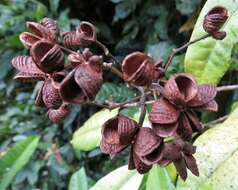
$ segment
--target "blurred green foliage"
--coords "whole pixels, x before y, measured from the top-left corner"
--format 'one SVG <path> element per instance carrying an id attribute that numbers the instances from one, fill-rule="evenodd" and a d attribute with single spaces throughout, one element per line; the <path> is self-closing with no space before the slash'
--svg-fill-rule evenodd
<path id="1" fill-rule="evenodd" d="M 26 54 L 27 52 L 20 43 L 18 37 L 20 33 L 26 30 L 25 24 L 27 20 L 39 21 L 45 16 L 58 20 L 61 32 L 67 31 L 79 24 L 80 20 L 87 20 L 97 25 L 99 40 L 106 44 L 114 55 L 121 61 L 126 54 L 136 50 L 148 52 L 156 59 L 166 60 L 171 49 L 182 44 L 189 39 L 194 24 L 204 2 L 200 0 L 117 0 L 48 0 L 1 0 L 0 5 L 0 158 L 11 146 L 32 135 L 40 135 L 40 139 L 37 150 L 28 163 L 16 176 L 9 187 L 13 190 L 32 190 L 38 188 L 43 190 L 62 189 L 67 189 L 71 175 L 84 166 L 87 175 L 89 187 L 94 185 L 97 180 L 114 169 L 125 164 L 127 160 L 127 152 L 121 154 L 118 158 L 111 161 L 108 156 L 102 155 L 98 149 L 88 152 L 74 152 L 70 141 L 75 131 L 94 113 L 99 110 L 98 108 L 81 106 L 74 106 L 73 110 L 67 119 L 60 125 L 52 124 L 45 116 L 45 110 L 34 105 L 34 99 L 39 86 L 31 83 L 23 84 L 12 80 L 15 71 L 11 67 L 10 62 L 13 57 L 20 54 Z M 104 77 L 107 82 L 97 96 L 98 102 L 104 102 L 109 94 L 113 100 L 120 102 L 136 95 L 124 85 L 113 74 L 108 74 Z M 228 112 L 233 101 L 238 99 L 238 92 L 233 93 L 226 93 L 218 98 L 219 103 L 222 108 L 220 112 L 212 117 L 215 118 Z M 175 60 L 167 75 L 183 71 L 184 53 L 175 57 Z M 237 79 L 231 76 L 237 73 L 237 66 L 231 68 L 223 78 L 221 84 L 236 83 Z M 234 48 L 232 62 L 237 63 L 238 48 Z M 134 110 L 124 110 L 126 114 Z M 202 118 L 208 118 L 205 114 Z M 229 99 L 223 102 L 224 98 Z"/>

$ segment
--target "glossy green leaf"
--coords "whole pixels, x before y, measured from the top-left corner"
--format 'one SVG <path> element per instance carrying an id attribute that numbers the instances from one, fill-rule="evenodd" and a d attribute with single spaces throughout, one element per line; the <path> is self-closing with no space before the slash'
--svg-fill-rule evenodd
<path id="1" fill-rule="evenodd" d="M 101 128 L 104 123 L 109 119 L 113 117 L 118 114 L 118 109 L 115 109 L 111 111 L 107 110 L 103 110 L 98 112 L 93 115 L 84 123 L 82 127 L 81 127 L 74 133 L 73 138 L 71 142 L 75 150 L 80 151 L 80 150 L 85 151 L 89 151 L 99 146 L 101 139 Z"/>
<path id="2" fill-rule="evenodd" d="M 175 188 L 167 171 L 165 168 L 161 168 L 160 166 L 156 165 L 154 165 L 152 169 L 150 171 L 148 175 L 147 183 L 146 184 L 146 190 L 175 190 Z"/>
<path id="3" fill-rule="evenodd" d="M 128 165 L 121 167 L 113 171 L 104 177 L 99 180 L 90 190 L 134 190 L 138 189 L 140 185 L 143 178 L 143 175 L 141 175 L 134 170 L 130 171 L 128 169 Z"/>
<path id="4" fill-rule="evenodd" d="M 122 102 L 127 100 L 135 96 L 136 94 L 136 92 L 126 86 L 124 85 L 126 84 L 120 84 L 108 83 L 104 83 L 97 95 L 96 97 L 96 101 L 100 103 L 103 103 L 110 97 L 111 100 L 115 102 Z"/>
<path id="5" fill-rule="evenodd" d="M 196 140 L 194 144 L 197 146 L 197 150 L 195 156 L 198 166 L 200 175 L 201 176 L 197 177 L 189 173 L 188 179 L 184 182 L 180 179 L 178 180 L 177 187 L 178 190 L 188 190 L 192 189 L 201 190 L 229 190 L 233 189 L 234 190 L 238 189 L 238 172 L 237 168 L 238 162 L 238 109 L 235 109 L 229 117 L 224 123 L 217 125 L 207 131 Z"/>
<path id="6" fill-rule="evenodd" d="M 68 189 L 71 190 L 88 190 L 87 177 L 85 171 L 84 167 L 83 169 L 82 167 L 81 169 L 74 173 L 71 178 L 70 180 L 69 187 Z"/>
<path id="7" fill-rule="evenodd" d="M 238 3 L 233 0 L 208 0 L 205 5 L 201 12 L 194 29 L 192 36 L 190 40 L 196 39 L 206 34 L 202 26 L 205 14 L 213 7 L 217 5 L 222 5 L 228 9 L 229 18 L 222 29 L 228 34 L 223 40 L 216 40 L 211 37 L 194 44 L 189 47 L 186 53 L 185 60 L 185 71 L 193 74 L 196 78 L 199 83 L 212 83 L 217 84 L 229 68 L 230 64 L 231 54 L 233 47 L 238 41 L 238 24 L 237 20 L 238 16 Z"/>
<path id="8" fill-rule="evenodd" d="M 31 136 L 33 137 L 29 137 L 26 139 L 17 144 L 6 153 L 0 160 L 0 190 L 5 190 L 7 187 L 12 181 L 15 176 L 27 163 L 31 157 L 37 147 L 39 141 L 39 137 L 35 136 Z"/>

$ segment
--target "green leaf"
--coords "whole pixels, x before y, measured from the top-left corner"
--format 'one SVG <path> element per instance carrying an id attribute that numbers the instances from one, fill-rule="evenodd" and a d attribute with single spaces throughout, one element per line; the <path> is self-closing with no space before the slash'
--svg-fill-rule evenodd
<path id="1" fill-rule="evenodd" d="M 99 146 L 101 139 L 101 128 L 104 123 L 109 119 L 117 115 L 118 113 L 118 109 L 115 109 L 111 111 L 107 110 L 103 110 L 96 113 L 92 116 L 84 123 L 82 127 L 81 127 L 74 133 L 73 138 L 71 142 L 73 146 L 76 151 L 89 151 Z"/>
<path id="2" fill-rule="evenodd" d="M 156 165 L 154 165 L 152 169 L 150 171 L 148 175 L 147 183 L 146 184 L 146 190 L 175 190 L 175 188 L 167 171 L 165 168 L 161 168 L 160 166 Z"/>
<path id="3" fill-rule="evenodd" d="M 189 0 L 176 0 L 176 6 L 177 10 L 179 10 L 182 14 L 186 15 L 190 15 L 191 14 L 197 9 L 199 4 L 200 4 L 201 0 L 197 0 L 193 1 Z"/>
<path id="4" fill-rule="evenodd" d="M 26 139 L 17 144 L 6 153 L 0 160 L 0 190 L 3 190 L 7 188 L 7 187 L 12 181 L 15 176 L 27 163 L 36 149 L 39 141 L 39 137 L 35 136 L 31 136 L 33 137 L 29 137 Z"/>
<path id="5" fill-rule="evenodd" d="M 238 14 L 238 2 L 231 0 L 208 0 L 205 5 L 201 12 L 196 24 L 190 41 L 198 38 L 206 34 L 203 28 L 203 20 L 206 13 L 213 7 L 217 5 L 221 5 L 227 8 L 229 13 L 229 18 L 222 29 L 222 31 L 226 31 L 227 35 L 224 40 L 216 40 L 211 37 L 194 44 L 189 47 L 186 53 L 185 62 L 185 71 L 193 74 L 199 83 L 212 83 L 217 84 L 229 68 L 230 64 L 231 54 L 233 47 L 238 41 L 238 24 L 237 20 Z"/>
<path id="6" fill-rule="evenodd" d="M 130 171 L 128 169 L 128 165 L 121 167 L 113 171 L 104 177 L 99 180 L 90 190 L 127 190 L 138 189 L 140 185 L 143 178 L 143 175 L 141 175 L 135 171 L 136 170 Z"/>
<path id="7" fill-rule="evenodd" d="M 74 173 L 71 178 L 70 181 L 69 186 L 69 190 L 88 190 L 87 177 L 85 171 L 84 167 L 83 169 L 82 167 L 81 169 Z"/>
<path id="8" fill-rule="evenodd" d="M 122 102 L 127 100 L 131 98 L 136 94 L 135 91 L 132 90 L 123 84 L 105 83 L 104 83 L 102 87 L 98 93 L 96 97 L 96 101 L 100 103 L 104 103 L 109 97 L 115 102 Z"/>
<path id="9" fill-rule="evenodd" d="M 61 1 L 57 0 L 51 0 L 49 1 L 50 5 L 50 8 L 53 13 L 57 13 L 58 8 L 59 6 L 59 2 Z"/>
<path id="10" fill-rule="evenodd" d="M 197 150 L 195 156 L 198 166 L 200 175 L 201 176 L 197 177 L 189 173 L 188 178 L 184 183 L 181 179 L 178 180 L 177 187 L 178 190 L 188 190 L 192 189 L 201 190 L 216 190 L 220 189 L 223 190 L 238 189 L 238 172 L 237 168 L 238 162 L 238 109 L 235 110 L 224 123 L 215 126 L 207 131 L 196 140 L 194 144 L 197 146 Z"/>

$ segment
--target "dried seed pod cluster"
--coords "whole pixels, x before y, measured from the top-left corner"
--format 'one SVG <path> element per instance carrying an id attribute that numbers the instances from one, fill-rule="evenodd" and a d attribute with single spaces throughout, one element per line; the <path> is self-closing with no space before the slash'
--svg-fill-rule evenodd
<path id="1" fill-rule="evenodd" d="M 195 152 L 195 147 L 188 143 L 192 138 L 193 134 L 202 130 L 203 126 L 200 122 L 195 112 L 196 111 L 217 111 L 218 107 L 214 99 L 216 95 L 216 87 L 211 84 L 198 85 L 191 75 L 182 73 L 173 75 L 165 83 L 163 87 L 163 92 L 159 98 L 153 103 L 151 112 L 149 114 L 149 119 L 151 123 L 151 128 L 138 126 L 135 121 L 127 122 L 127 126 L 121 116 L 117 116 L 115 123 L 115 118 L 106 122 L 102 130 L 102 137 L 101 148 L 102 152 L 109 154 L 113 157 L 128 146 L 131 145 L 131 151 L 129 161 L 129 169 L 137 169 L 139 173 L 146 173 L 154 164 L 158 164 L 161 166 L 165 166 L 173 162 L 181 178 L 185 180 L 187 176 L 187 167 L 195 175 L 199 175 L 196 162 L 193 156 Z M 127 132 L 127 138 L 124 134 L 124 139 L 130 139 L 127 144 L 123 144 L 124 141 L 119 141 L 120 137 L 120 133 L 118 132 L 121 128 L 130 131 L 134 129 L 132 138 L 131 133 Z M 106 139 L 111 138 L 110 142 L 119 142 L 109 146 L 105 146 Z M 168 143 L 163 139 L 174 138 L 173 142 Z M 110 122 L 110 127 L 107 126 Z"/>
<path id="2" fill-rule="evenodd" d="M 70 104 L 75 103 L 80 103 L 94 99 L 102 84 L 103 79 L 102 74 L 102 57 L 95 55 L 88 49 L 86 49 L 82 52 L 74 52 L 68 56 L 68 63 L 65 65 L 65 59 L 66 55 L 62 46 L 58 45 L 60 37 L 60 32 L 56 21 L 49 18 L 44 18 L 40 23 L 32 22 L 27 22 L 27 28 L 33 33 L 24 32 L 20 35 L 20 39 L 24 46 L 30 50 L 30 56 L 18 56 L 12 59 L 12 65 L 16 68 L 18 72 L 14 78 L 24 82 L 36 81 L 40 80 L 44 82 L 38 92 L 36 99 L 36 105 L 46 107 L 48 110 L 47 115 L 49 119 L 56 123 L 61 123 L 70 111 Z M 94 26 L 90 23 L 82 22 L 75 33 L 73 38 L 77 38 L 77 43 L 73 44 L 69 41 L 65 40 L 65 34 L 62 36 L 66 45 L 83 45 L 96 41 L 96 31 Z"/>
<path id="3" fill-rule="evenodd" d="M 39 23 L 31 22 L 27 22 L 27 27 L 31 32 L 24 32 L 20 35 L 20 39 L 24 46 L 30 50 L 30 56 L 18 56 L 12 59 L 12 65 L 18 70 L 15 79 L 25 82 L 34 81 L 43 81 L 36 98 L 36 105 L 46 107 L 48 118 L 55 123 L 59 123 L 63 121 L 69 113 L 71 104 L 91 103 L 103 107 L 111 109 L 109 105 L 95 103 L 95 97 L 103 82 L 103 68 L 106 64 L 114 73 L 118 73 L 122 79 L 134 87 L 138 88 L 142 92 L 140 103 L 137 99 L 133 100 L 136 105 L 141 105 L 145 109 L 145 101 L 149 100 L 153 102 L 152 109 L 148 116 L 152 127 L 142 127 L 144 116 L 143 109 L 138 123 L 131 119 L 120 114 L 108 120 L 102 127 L 102 140 L 100 146 L 103 153 L 109 154 L 112 159 L 119 153 L 130 146 L 129 169 L 137 169 L 139 173 L 144 173 L 150 170 L 154 164 L 158 164 L 163 167 L 173 162 L 182 179 L 186 180 L 188 168 L 194 175 L 199 175 L 195 159 L 193 155 L 197 149 L 189 143 L 195 133 L 202 131 L 203 127 L 196 114 L 197 111 L 217 111 L 218 107 L 214 99 L 217 91 L 216 86 L 209 84 L 198 85 L 193 77 L 189 74 L 182 73 L 173 75 L 166 81 L 160 83 L 160 79 L 166 71 L 167 66 L 162 64 L 162 60 L 155 61 L 147 54 L 140 52 L 134 52 L 126 56 L 123 61 L 121 67 L 122 73 L 109 64 L 104 62 L 103 56 L 94 55 L 88 48 L 76 52 L 68 48 L 75 48 L 78 46 L 86 46 L 92 43 L 104 45 L 97 41 L 96 29 L 91 23 L 85 22 L 81 22 L 79 27 L 72 31 L 61 34 L 56 21 L 49 18 L 45 18 Z M 215 7 L 206 15 L 203 26 L 206 32 L 216 39 L 222 39 L 226 36 L 224 32 L 219 31 L 227 18 L 227 10 L 223 7 Z M 116 107 L 122 108 L 128 102 L 120 103 L 113 102 Z M 174 54 L 170 54 L 172 55 L 167 63 L 171 64 Z M 107 49 L 103 48 L 105 55 L 110 54 Z M 155 93 L 151 96 L 151 91 Z M 173 140 L 168 142 L 168 138 Z"/>

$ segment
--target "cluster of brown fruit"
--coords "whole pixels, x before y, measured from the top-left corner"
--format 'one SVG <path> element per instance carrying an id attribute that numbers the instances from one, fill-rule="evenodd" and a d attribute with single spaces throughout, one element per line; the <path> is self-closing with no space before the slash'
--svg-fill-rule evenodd
<path id="1" fill-rule="evenodd" d="M 137 122 L 127 117 L 120 114 L 106 122 L 102 128 L 102 134 L 101 149 L 103 153 L 109 154 L 112 158 L 129 146 L 131 146 L 129 162 L 129 169 L 137 169 L 139 173 L 145 173 L 155 164 L 165 166 L 173 162 L 181 178 L 185 180 L 187 176 L 187 167 L 194 175 L 199 175 L 196 162 L 193 156 L 196 148 L 188 143 L 192 139 L 194 132 L 202 131 L 203 127 L 194 111 L 217 111 L 218 107 L 214 99 L 216 95 L 216 87 L 210 84 L 198 85 L 194 79 L 190 74 L 177 74 L 173 75 L 166 81 L 160 80 L 166 71 L 166 66 L 162 65 L 162 61 L 156 61 L 144 53 L 138 52 L 133 52 L 125 57 L 121 66 L 122 71 L 121 75 L 124 80 L 133 87 L 142 89 L 148 92 L 152 90 L 158 95 L 154 100 L 152 110 L 149 114 L 149 119 L 151 123 L 151 127 L 142 127 L 144 113 L 141 114 L 142 122 Z M 75 48 L 79 46 L 87 46 L 93 43 L 98 43 L 95 27 L 91 23 L 85 22 L 81 22 L 80 26 L 74 31 L 68 32 L 61 34 L 58 27 L 57 22 L 49 18 L 45 18 L 39 23 L 31 22 L 27 22 L 27 26 L 31 33 L 27 32 L 23 32 L 20 36 L 20 40 L 26 48 L 30 49 L 30 56 L 18 56 L 12 59 L 12 65 L 16 68 L 18 72 L 14 78 L 23 81 L 33 81 L 40 80 L 44 82 L 40 89 L 36 98 L 36 105 L 48 108 L 47 116 L 54 122 L 59 123 L 67 116 L 70 111 L 70 105 L 88 102 L 94 102 L 95 97 L 103 83 L 103 70 L 105 66 L 103 61 L 103 56 L 94 55 L 87 47 L 82 51 L 73 52 L 70 48 Z M 226 36 L 226 33 L 220 30 L 227 19 L 227 10 L 223 7 L 214 7 L 205 17 L 203 27 L 210 37 L 220 40 Z M 145 108 L 145 102 L 146 96 L 141 103 Z M 67 52 L 67 64 L 64 63 Z M 62 45 L 60 45 L 60 41 L 63 41 Z M 173 140 L 168 141 L 168 137 Z"/>

